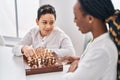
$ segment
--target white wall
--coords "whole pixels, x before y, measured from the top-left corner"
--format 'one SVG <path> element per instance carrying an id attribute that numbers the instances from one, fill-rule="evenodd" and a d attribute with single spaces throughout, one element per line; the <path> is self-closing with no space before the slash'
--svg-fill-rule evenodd
<path id="1" fill-rule="evenodd" d="M 79 55 L 82 53 L 84 46 L 83 47 L 84 43 L 84 34 L 83 36 L 79 30 L 78 32 L 77 26 L 76 28 L 74 21 L 73 23 L 74 18 L 73 13 L 73 7 L 76 1 L 77 0 L 42 0 L 40 1 L 41 3 L 39 4 L 43 5 L 44 4 L 48 4 L 48 3 L 53 5 L 55 8 L 57 12 L 57 22 L 56 20 L 57 24 L 56 22 L 57 26 L 58 26 L 67 33 L 70 37 L 72 41 L 76 51 L 76 54 Z"/>
<path id="2" fill-rule="evenodd" d="M 120 0 L 112 0 L 113 4 L 115 8 L 116 9 L 120 9 Z"/>
<path id="3" fill-rule="evenodd" d="M 73 23 L 74 18 L 73 11 L 73 7 L 75 3 L 77 0 L 40 0 L 40 4 L 42 5 L 44 4 L 48 4 L 48 3 L 53 5 L 55 8 L 57 12 L 57 22 L 56 24 L 67 33 L 70 37 L 72 41 L 76 51 L 76 55 L 81 55 L 82 52 L 84 48 L 84 42 L 87 40 L 84 40 L 89 38 L 87 37 L 91 37 L 91 34 L 89 33 L 85 35 L 81 34 L 79 30 L 78 32 L 77 26 L 76 28 L 74 21 Z M 116 9 L 118 9 L 116 8 L 120 9 L 120 0 L 112 0 L 113 3 Z"/>

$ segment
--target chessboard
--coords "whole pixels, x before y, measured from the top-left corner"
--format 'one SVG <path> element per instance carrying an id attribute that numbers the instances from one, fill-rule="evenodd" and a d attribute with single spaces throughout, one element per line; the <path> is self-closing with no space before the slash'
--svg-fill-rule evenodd
<path id="1" fill-rule="evenodd" d="M 23 56 L 25 63 L 25 67 L 26 75 L 30 75 L 35 74 L 45 73 L 54 72 L 63 71 L 63 66 L 58 57 L 55 55 L 54 54 L 51 50 L 40 48 L 39 48 L 35 50 L 35 55 L 34 55 L 31 57 L 27 57 Z"/>

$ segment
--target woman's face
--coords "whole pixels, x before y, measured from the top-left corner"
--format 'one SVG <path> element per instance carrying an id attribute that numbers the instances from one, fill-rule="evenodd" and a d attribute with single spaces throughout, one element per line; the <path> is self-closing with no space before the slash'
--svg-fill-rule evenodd
<path id="1" fill-rule="evenodd" d="M 39 27 L 40 33 L 42 37 L 49 35 L 53 30 L 55 25 L 55 18 L 53 14 L 45 14 L 41 16 L 39 20 L 37 19 L 36 18 L 36 22 Z"/>
<path id="2" fill-rule="evenodd" d="M 74 18 L 75 16 L 74 21 L 78 27 L 78 28 L 82 33 L 86 33 L 89 32 L 89 27 L 87 15 L 84 15 L 84 14 L 79 3 L 80 2 L 77 2 L 74 7 Z"/>

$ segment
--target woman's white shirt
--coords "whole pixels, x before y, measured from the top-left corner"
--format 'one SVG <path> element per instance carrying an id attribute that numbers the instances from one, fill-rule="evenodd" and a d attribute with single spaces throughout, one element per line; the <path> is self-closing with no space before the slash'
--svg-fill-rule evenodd
<path id="1" fill-rule="evenodd" d="M 86 49 L 82 55 L 80 59 L 78 67 L 75 72 L 72 72 L 65 74 L 63 78 L 66 80 L 116 80 L 117 72 L 117 60 L 118 58 L 117 49 L 114 43 L 111 39 L 109 35 L 109 33 L 106 33 L 102 35 L 97 38 L 93 41 L 88 44 Z"/>
<path id="2" fill-rule="evenodd" d="M 47 36 L 46 35 L 43 39 L 40 34 L 39 29 L 38 27 L 35 27 L 31 29 L 24 37 L 13 49 L 14 50 L 12 50 L 14 54 L 18 56 L 22 55 L 21 50 L 21 48 L 25 45 L 31 46 L 35 49 L 41 47 L 45 48 L 50 49 L 56 53 L 59 57 L 67 56 L 71 56 L 75 55 L 75 51 L 72 43 L 70 39 L 65 33 L 66 32 L 63 32 L 60 28 L 56 27 L 54 29 L 51 33 L 51 34 Z"/>

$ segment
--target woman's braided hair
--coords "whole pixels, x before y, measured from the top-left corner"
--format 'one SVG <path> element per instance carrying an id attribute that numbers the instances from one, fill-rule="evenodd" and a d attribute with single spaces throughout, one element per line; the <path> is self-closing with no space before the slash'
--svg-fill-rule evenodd
<path id="1" fill-rule="evenodd" d="M 78 0 L 81 5 L 82 8 L 85 14 L 89 14 L 101 20 L 102 22 L 107 23 L 108 23 L 109 27 L 109 31 L 110 35 L 114 42 L 118 50 L 118 65 L 117 69 L 118 73 L 118 79 L 116 80 L 120 80 L 120 10 L 115 10 L 111 0 Z"/>
<path id="2" fill-rule="evenodd" d="M 118 51 L 118 70 L 117 68 L 118 72 L 118 80 L 120 80 L 120 11 L 118 10 L 116 10 L 114 14 L 115 15 L 110 16 L 107 20 L 106 18 L 106 23 L 110 24 L 109 25 L 109 29 L 110 35 L 112 38 L 117 47 Z"/>

